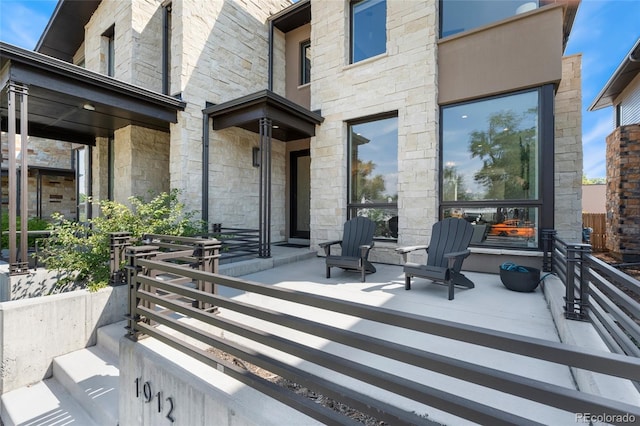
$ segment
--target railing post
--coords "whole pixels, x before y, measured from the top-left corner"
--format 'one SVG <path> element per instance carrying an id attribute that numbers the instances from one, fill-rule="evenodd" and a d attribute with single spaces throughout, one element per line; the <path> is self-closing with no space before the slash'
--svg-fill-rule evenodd
<path id="1" fill-rule="evenodd" d="M 588 298 L 588 267 L 585 263 L 585 253 L 590 253 L 590 245 L 580 244 L 573 244 L 566 247 L 566 258 L 567 263 L 566 276 L 565 317 L 569 319 L 580 320 L 588 320 L 587 310 Z M 578 279 L 579 289 L 579 297 L 576 299 L 575 293 L 576 279 Z M 579 276 L 576 278 L 576 266 L 578 266 L 580 271 Z"/>
<path id="2" fill-rule="evenodd" d="M 137 329 L 136 324 L 141 320 L 140 315 L 136 312 L 140 299 L 137 294 L 140 284 L 136 278 L 138 274 L 143 273 L 147 274 L 149 271 L 142 271 L 142 267 L 138 266 L 138 260 L 144 258 L 150 258 L 154 256 L 158 253 L 158 246 L 129 246 L 126 249 L 127 267 L 126 265 L 127 275 L 127 282 L 129 287 L 128 296 L 128 313 L 127 317 L 128 323 L 128 332 L 127 337 L 135 341 L 139 339 L 141 332 Z M 144 306 L 149 307 L 148 301 Z"/>
<path id="3" fill-rule="evenodd" d="M 196 242 L 197 248 L 194 254 L 197 258 L 200 271 L 218 274 L 221 242 L 216 239 L 209 239 Z M 209 281 L 197 280 L 197 286 L 198 290 L 213 294 L 217 294 L 217 284 Z M 214 307 L 211 304 L 198 301 L 198 309 L 212 310 L 210 309 Z"/>
<path id="4" fill-rule="evenodd" d="M 131 234 L 127 232 L 118 232 L 114 233 L 110 233 L 110 284 L 113 285 L 123 284 L 127 278 L 123 269 L 122 268 L 122 263 L 125 259 L 125 248 L 131 245 Z"/>
<path id="5" fill-rule="evenodd" d="M 553 261 L 554 241 L 556 234 L 556 230 L 552 229 L 543 229 L 541 237 L 542 238 L 543 258 L 543 272 L 553 272 Z"/>

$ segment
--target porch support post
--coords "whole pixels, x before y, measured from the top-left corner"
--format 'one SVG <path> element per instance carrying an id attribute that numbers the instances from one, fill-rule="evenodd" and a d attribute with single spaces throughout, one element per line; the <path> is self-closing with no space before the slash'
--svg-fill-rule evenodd
<path id="1" fill-rule="evenodd" d="M 20 254 L 20 262 L 17 266 L 20 270 L 16 272 L 23 273 L 28 272 L 28 218 L 29 214 L 28 209 L 28 88 L 25 86 L 21 86 L 20 107 L 21 119 L 20 117 L 21 150 L 21 163 L 20 172 L 21 182 L 20 186 L 21 216 L 21 222 L 20 241 L 21 245 Z"/>
<path id="2" fill-rule="evenodd" d="M 259 248 L 258 253 L 259 257 L 266 258 L 271 257 L 270 249 L 271 241 L 270 235 L 271 221 L 271 153 L 272 131 L 272 120 L 263 116 L 259 122 L 260 152 L 261 157 L 260 166 L 260 191 L 259 202 L 260 206 L 259 217 Z"/>
<path id="3" fill-rule="evenodd" d="M 9 81 L 7 90 L 8 98 L 8 145 L 9 167 L 8 174 L 9 206 L 9 274 L 27 273 L 28 269 L 27 249 L 28 245 L 27 235 L 28 203 L 28 172 L 27 165 L 28 149 L 27 145 L 28 139 L 28 92 L 26 86 L 21 86 Z M 21 125 L 20 129 L 21 137 L 21 207 L 20 254 L 18 258 L 17 241 L 17 216 L 18 206 L 16 144 L 16 93 L 20 101 Z"/>

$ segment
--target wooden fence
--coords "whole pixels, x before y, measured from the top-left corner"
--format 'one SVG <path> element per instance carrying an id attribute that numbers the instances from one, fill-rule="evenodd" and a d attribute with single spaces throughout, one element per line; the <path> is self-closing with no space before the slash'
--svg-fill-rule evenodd
<path id="1" fill-rule="evenodd" d="M 590 243 L 594 252 L 598 252 L 607 251 L 606 246 L 606 220 L 605 213 L 583 213 L 582 216 L 583 227 L 588 227 L 593 229 Z"/>

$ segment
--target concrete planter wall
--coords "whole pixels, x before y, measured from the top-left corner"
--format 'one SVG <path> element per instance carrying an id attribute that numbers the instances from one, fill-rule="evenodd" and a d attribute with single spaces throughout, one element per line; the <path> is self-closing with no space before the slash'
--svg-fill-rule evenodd
<path id="1" fill-rule="evenodd" d="M 51 376 L 52 358 L 93 345 L 96 341 L 96 332 L 99 327 L 122 320 L 127 308 L 127 286 L 106 288 L 94 293 L 84 290 L 42 297 L 0 303 L 0 394 L 37 382 Z"/>

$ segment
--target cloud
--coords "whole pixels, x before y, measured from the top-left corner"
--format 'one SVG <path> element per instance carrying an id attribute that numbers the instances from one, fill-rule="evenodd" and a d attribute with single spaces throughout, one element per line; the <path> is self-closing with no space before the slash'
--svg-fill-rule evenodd
<path id="1" fill-rule="evenodd" d="M 611 107 L 599 111 L 586 113 L 583 119 L 587 123 L 584 127 L 586 129 L 582 139 L 583 144 L 583 174 L 591 178 L 602 177 L 606 177 L 606 138 L 614 129 Z"/>
<path id="2" fill-rule="evenodd" d="M 41 34 L 48 22 L 52 11 L 55 6 L 55 1 L 22 1 L 0 0 L 0 40 L 27 49 L 33 49 L 38 41 Z"/>

